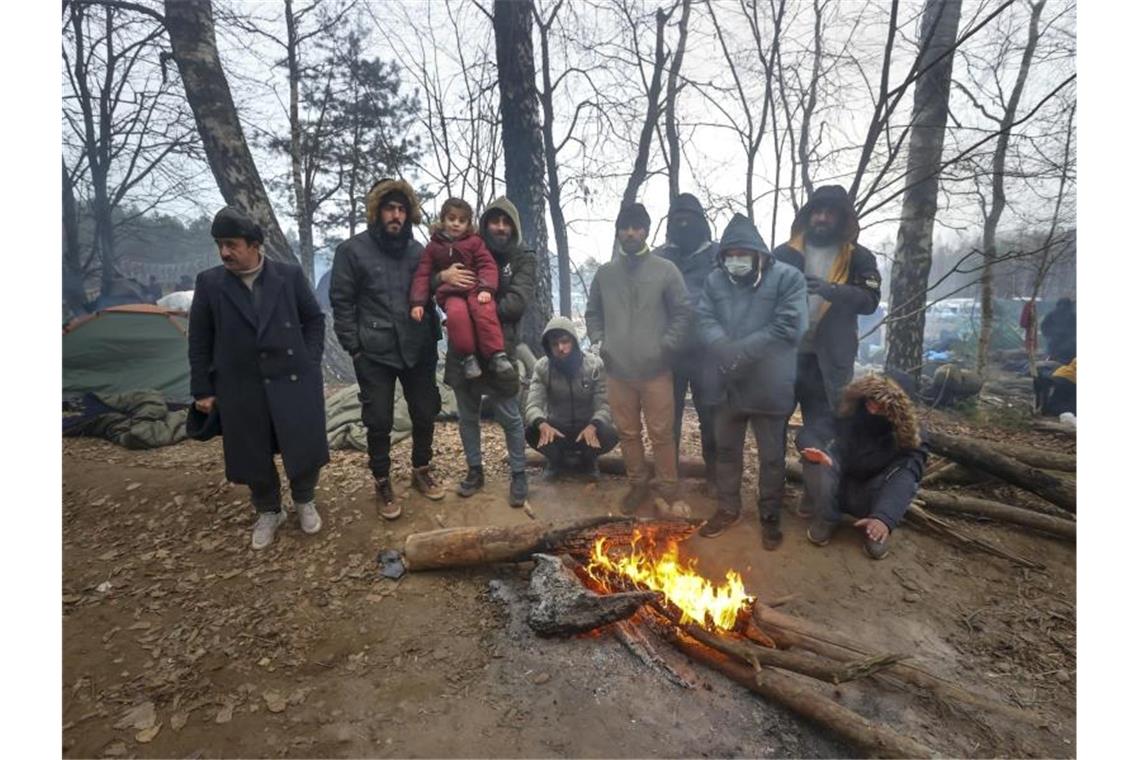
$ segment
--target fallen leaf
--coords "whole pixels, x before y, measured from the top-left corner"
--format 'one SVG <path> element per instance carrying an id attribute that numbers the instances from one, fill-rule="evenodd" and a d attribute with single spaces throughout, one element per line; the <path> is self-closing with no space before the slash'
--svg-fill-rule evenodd
<path id="1" fill-rule="evenodd" d="M 179 731 L 187 724 L 189 717 L 189 713 L 185 712 L 178 712 L 171 715 L 170 724 L 171 729 L 175 731 Z"/>
<path id="2" fill-rule="evenodd" d="M 131 708 L 124 713 L 118 722 L 114 723 L 114 728 L 120 730 L 131 728 L 138 730 L 149 729 L 155 725 L 156 717 L 155 706 L 152 701 L 148 701 Z"/>
<path id="3" fill-rule="evenodd" d="M 539 685 L 544 684 L 550 681 L 552 677 L 550 673 L 544 672 L 535 676 L 532 681 L 535 685 Z"/>
<path id="4" fill-rule="evenodd" d="M 287 703 L 286 698 L 277 691 L 269 690 L 262 694 L 268 710 L 273 713 L 279 713 L 286 709 Z"/>
<path id="5" fill-rule="evenodd" d="M 230 722 L 233 716 L 234 705 L 231 703 L 226 703 L 218 712 L 215 718 L 215 723 L 220 724 L 224 724 Z"/>
<path id="6" fill-rule="evenodd" d="M 127 485 L 125 490 L 129 492 L 137 489 L 143 485 L 139 482 L 132 482 Z"/>
<path id="7" fill-rule="evenodd" d="M 124 757 L 127 753 L 127 748 L 124 742 L 114 742 L 106 747 L 103 752 L 103 757 Z"/>
<path id="8" fill-rule="evenodd" d="M 73 604 L 77 603 L 82 600 L 83 596 L 76 594 L 67 594 L 62 597 L 63 603 L 68 604 Z"/>
<path id="9" fill-rule="evenodd" d="M 115 558 L 119 555 L 119 551 L 116 549 L 112 549 L 102 554 L 97 557 L 100 561 L 109 561 Z"/>
<path id="10" fill-rule="evenodd" d="M 916 593 L 906 593 L 903 597 L 903 601 L 909 603 L 915 603 L 921 600 L 921 596 Z"/>
<path id="11" fill-rule="evenodd" d="M 159 722 L 151 728 L 142 730 L 135 735 L 135 740 L 139 743 L 144 744 L 148 743 L 154 739 L 161 729 L 163 723 Z"/>

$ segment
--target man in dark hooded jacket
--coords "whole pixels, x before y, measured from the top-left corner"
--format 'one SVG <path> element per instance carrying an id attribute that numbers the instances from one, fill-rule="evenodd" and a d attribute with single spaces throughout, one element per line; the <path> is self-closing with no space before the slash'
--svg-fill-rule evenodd
<path id="1" fill-rule="evenodd" d="M 395 384 L 400 381 L 412 423 L 412 486 L 431 500 L 443 499 L 443 492 L 430 472 L 435 416 L 440 412 L 441 400 L 435 374 L 438 359 L 436 343 L 442 334 L 434 308 L 420 323 L 411 319 L 409 297 L 412 279 L 424 247 L 412 238 L 412 226 L 421 222 L 420 206 L 413 188 L 403 180 L 384 179 L 376 183 L 366 196 L 367 229 L 341 244 L 336 250 L 330 278 L 330 292 L 336 335 L 341 345 L 352 358 L 359 388 L 378 512 L 384 519 L 396 519 L 403 513 L 390 481 L 390 437 L 393 423 Z"/>
<path id="2" fill-rule="evenodd" d="M 816 512 L 808 532 L 808 539 L 821 547 L 828 543 L 843 513 L 856 516 L 855 526 L 864 533 L 863 551 L 873 559 L 881 559 L 888 554 L 888 537 L 902 519 L 916 493 L 924 471 L 927 454 L 914 404 L 899 384 L 886 376 L 871 374 L 862 377 L 846 386 L 838 411 L 836 438 L 825 448 L 806 448 L 802 452 L 805 459 L 814 463 L 822 474 L 813 483 L 805 480 L 805 487 L 815 488 L 813 496 Z"/>
<path id="3" fill-rule="evenodd" d="M 803 276 L 793 267 L 775 260 L 751 221 L 737 213 L 725 229 L 720 243 L 719 266 L 707 279 L 697 310 L 697 333 L 708 350 L 707 372 L 716 418 L 718 511 L 700 530 L 705 537 L 718 536 L 741 518 L 741 488 L 744 440 L 747 428 L 751 426 L 760 458 L 758 503 L 764 549 L 773 550 L 781 543 L 780 518 L 785 477 L 786 420 L 795 406 L 796 347 L 807 326 L 806 288 Z"/>
<path id="4" fill-rule="evenodd" d="M 694 306 L 699 299 L 708 276 L 717 266 L 717 242 L 712 240 L 711 231 L 702 206 L 694 195 L 682 192 L 671 204 L 667 219 L 667 242 L 652 252 L 672 262 L 681 272 L 689 299 Z M 674 411 L 673 430 L 679 456 L 681 431 L 686 392 L 690 388 L 698 419 L 707 488 L 715 488 L 716 450 L 714 410 L 708 396 L 708 390 L 702 380 L 706 355 L 693 327 L 673 359 Z"/>
<path id="5" fill-rule="evenodd" d="M 1072 300 L 1068 298 L 1061 298 L 1051 312 L 1046 316 L 1041 325 L 1041 331 L 1046 340 L 1049 357 L 1063 365 L 1072 361 L 1076 354 L 1077 335 L 1075 306 Z"/>
<path id="6" fill-rule="evenodd" d="M 554 316 L 547 325 L 542 336 L 544 355 L 535 365 L 528 391 L 525 415 L 527 442 L 547 459 L 544 475 L 550 480 L 568 471 L 579 470 L 597 479 L 597 457 L 613 449 L 618 441 L 606 395 L 606 376 L 602 359 L 581 350 L 573 322 L 566 317 Z"/>
<path id="7" fill-rule="evenodd" d="M 504 431 L 511 473 L 508 504 L 519 509 L 524 506 L 529 491 L 525 467 L 526 443 L 519 399 L 519 380 L 516 357 L 519 325 L 527 308 L 534 300 L 536 259 L 534 253 L 522 241 L 519 213 L 513 203 L 505 196 L 496 199 L 487 206 L 480 219 L 480 234 L 498 265 L 499 286 L 494 296 L 505 345 L 505 352 L 515 365 L 516 371 L 506 377 L 497 377 L 493 372 L 484 372 L 479 378 L 469 379 L 464 374 L 460 355 L 449 345 L 445 366 L 444 380 L 455 392 L 458 409 L 460 435 L 468 469 L 457 490 L 460 496 L 469 497 L 483 487 L 485 482 L 482 459 L 480 414 L 483 397 L 489 400 L 495 417 Z M 464 288 L 474 284 L 475 274 L 458 263 L 432 276 L 432 291 L 442 282 Z"/>
<path id="8" fill-rule="evenodd" d="M 773 251 L 777 260 L 790 264 L 803 272 L 807 283 L 809 325 L 799 347 L 796 382 L 796 401 L 800 406 L 804 423 L 796 442 L 798 449 L 823 446 L 834 436 L 834 414 L 846 385 L 852 378 L 858 346 L 858 316 L 872 314 L 880 302 L 880 279 L 874 254 L 856 242 L 860 231 L 857 214 L 846 190 L 836 185 L 818 187 L 794 218 L 789 241 Z M 801 504 L 801 514 L 810 511 L 810 502 Z M 805 462 L 805 478 L 814 465 Z"/>

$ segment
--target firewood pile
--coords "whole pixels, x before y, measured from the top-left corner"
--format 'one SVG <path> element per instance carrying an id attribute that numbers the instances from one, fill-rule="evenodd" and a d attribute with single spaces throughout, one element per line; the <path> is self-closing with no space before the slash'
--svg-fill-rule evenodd
<path id="1" fill-rule="evenodd" d="M 678 545 L 694 533 L 700 522 L 606 516 L 555 525 L 528 523 L 507 527 L 453 528 L 408 535 L 401 558 L 409 571 L 434 570 L 508 562 L 534 562 L 530 578 L 528 625 L 541 636 L 613 635 L 644 663 L 676 686 L 690 689 L 698 681 L 692 669 L 663 654 L 668 650 L 684 655 L 680 662 L 696 663 L 717 672 L 767 700 L 775 702 L 831 732 L 873 757 L 935 757 L 939 751 L 886 725 L 865 717 L 835 698 L 837 685 L 864 679 L 876 688 L 899 689 L 931 697 L 951 707 L 975 711 L 981 719 L 1011 721 L 1030 726 L 1043 725 L 1041 716 L 968 690 L 912 662 L 911 652 L 874 652 L 874 648 L 776 608 L 790 600 L 763 602 L 746 592 L 738 574 L 729 571 L 720 585 L 700 575 L 694 564 L 679 558 Z"/>

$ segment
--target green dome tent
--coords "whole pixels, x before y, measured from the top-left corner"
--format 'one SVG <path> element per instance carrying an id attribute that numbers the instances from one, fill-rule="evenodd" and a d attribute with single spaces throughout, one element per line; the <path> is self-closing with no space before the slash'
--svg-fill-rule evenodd
<path id="1" fill-rule="evenodd" d="M 79 395 L 89 392 L 118 393 L 141 390 L 156 390 L 170 402 L 191 403 L 187 339 L 187 317 L 184 311 L 165 309 L 151 304 L 131 304 L 109 308 L 75 320 L 65 327 L 63 335 L 63 393 L 65 397 Z"/>

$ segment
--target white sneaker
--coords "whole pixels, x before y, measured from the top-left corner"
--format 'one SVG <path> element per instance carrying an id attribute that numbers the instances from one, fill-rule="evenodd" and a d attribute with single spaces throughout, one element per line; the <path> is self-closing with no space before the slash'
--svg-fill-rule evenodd
<path id="1" fill-rule="evenodd" d="M 310 502 L 296 503 L 295 506 L 302 531 L 307 534 L 314 534 L 318 532 L 322 525 L 322 521 L 316 507 L 315 500 Z"/>
<path id="2" fill-rule="evenodd" d="M 266 548 L 273 542 L 276 530 L 287 518 L 283 509 L 276 512 L 263 512 L 259 514 L 253 529 L 251 545 L 253 550 L 260 550 Z"/>

